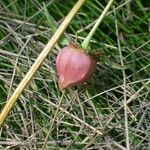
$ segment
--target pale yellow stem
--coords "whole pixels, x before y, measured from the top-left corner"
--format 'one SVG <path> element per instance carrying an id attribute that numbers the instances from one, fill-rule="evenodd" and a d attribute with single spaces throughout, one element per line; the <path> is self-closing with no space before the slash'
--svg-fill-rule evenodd
<path id="1" fill-rule="evenodd" d="M 0 115 L 0 127 L 2 126 L 6 118 L 18 99 L 22 92 L 25 88 L 31 79 L 38 69 L 42 64 L 45 59 L 56 43 L 60 37 L 64 32 L 67 27 L 73 18 L 80 8 L 84 3 L 87 0 L 78 0 L 78 1 L 74 6 L 65 19 L 59 27 L 55 33 L 46 46 L 40 54 L 34 63 L 25 76 L 16 89 L 4 107 Z"/>

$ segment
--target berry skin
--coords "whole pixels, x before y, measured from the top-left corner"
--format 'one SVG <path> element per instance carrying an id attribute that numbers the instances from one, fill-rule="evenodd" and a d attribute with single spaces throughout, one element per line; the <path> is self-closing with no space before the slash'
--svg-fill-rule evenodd
<path id="1" fill-rule="evenodd" d="M 68 87 L 69 87 L 82 83 L 86 82 L 92 75 L 94 72 L 96 68 L 96 61 L 94 57 L 90 55 L 85 53 L 84 50 L 78 47 L 73 45 L 70 45 L 63 48 L 58 55 L 56 61 L 56 67 L 59 78 L 59 86 L 62 91 Z"/>

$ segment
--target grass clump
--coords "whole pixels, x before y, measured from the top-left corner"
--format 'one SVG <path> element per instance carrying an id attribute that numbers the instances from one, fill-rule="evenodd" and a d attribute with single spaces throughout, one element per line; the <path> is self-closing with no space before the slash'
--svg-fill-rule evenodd
<path id="1" fill-rule="evenodd" d="M 138 0 L 130 0 L 125 2 L 121 1 L 116 1 L 111 9 L 107 14 L 94 35 L 90 44 L 90 48 L 98 52 L 102 50 L 104 54 L 99 60 L 97 70 L 93 78 L 85 85 L 76 86 L 72 89 L 68 89 L 65 93 L 60 92 L 58 88 L 57 77 L 55 67 L 55 59 L 57 54 L 64 45 L 60 42 L 54 48 L 53 53 L 49 55 L 42 66 L 34 77 L 29 86 L 25 89 L 11 113 L 7 119 L 0 133 L 1 135 L 0 141 L 1 149 L 138 149 L 143 150 L 148 149 L 149 145 L 149 130 L 150 120 L 149 116 L 150 66 L 150 52 L 149 19 L 149 5 L 145 2 Z M 44 9 L 43 2 L 58 27 L 59 25 L 75 3 L 75 1 L 66 1 L 65 5 L 59 0 L 55 0 L 48 2 L 40 0 L 32 1 L 7 1 L 1 0 L 0 5 L 1 9 L 0 14 L 0 44 L 0 108 L 2 109 L 7 100 L 24 76 L 48 41 L 51 37 L 53 33 L 49 25 Z M 96 0 L 88 0 L 66 30 L 65 37 L 69 40 L 81 44 L 86 36 L 92 28 L 93 24 L 102 12 L 107 3 L 106 1 L 100 2 Z M 123 66 L 128 66 L 125 70 Z"/>

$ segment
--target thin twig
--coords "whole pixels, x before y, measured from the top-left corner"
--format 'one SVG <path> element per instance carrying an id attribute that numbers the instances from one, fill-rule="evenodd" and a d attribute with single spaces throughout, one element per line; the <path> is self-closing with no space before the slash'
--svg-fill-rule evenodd
<path id="1" fill-rule="evenodd" d="M 46 137 L 44 143 L 42 147 L 42 150 L 44 150 L 48 141 L 48 139 L 52 131 L 53 126 L 56 120 L 57 114 L 58 116 L 59 109 L 62 103 L 63 97 L 64 99 L 64 93 L 65 93 L 64 91 L 59 101 L 59 103 L 57 108 L 53 117 L 53 120 L 52 121 L 49 129 Z"/>
<path id="2" fill-rule="evenodd" d="M 82 124 L 84 125 L 93 131 L 93 132 L 99 134 L 97 135 L 102 135 L 103 134 L 100 130 L 95 127 L 94 127 L 86 122 L 77 117 L 62 107 L 57 107 L 59 106 L 50 101 L 44 98 L 42 98 L 43 100 L 44 101 L 51 105 L 52 106 L 59 109 L 59 110 L 63 112 L 69 116 L 70 116 L 81 123 Z"/>
<path id="3" fill-rule="evenodd" d="M 124 99 L 123 101 L 124 107 L 125 121 L 125 128 L 126 142 L 126 149 L 129 150 L 130 150 L 129 139 L 129 135 L 128 122 L 127 107 L 128 109 L 127 104 L 127 98 L 126 94 L 127 96 L 126 88 L 126 84 L 127 86 L 126 81 L 126 74 L 124 69 L 122 70 L 123 78 L 123 90 L 124 88 L 123 95 Z M 121 65 L 124 66 L 123 57 L 121 49 L 119 37 L 118 24 L 116 17 L 116 13 L 114 10 L 115 20 L 116 32 L 118 47 L 120 57 Z"/>
<path id="4" fill-rule="evenodd" d="M 9 92 L 8 90 L 7 101 L 10 97 L 10 94 L 11 92 L 14 79 L 16 72 L 16 70 L 18 63 L 19 58 L 22 52 L 30 40 L 31 38 L 31 36 L 30 36 L 25 43 L 18 54 L 17 53 L 17 57 L 15 61 L 14 68 L 12 76 L 10 83 Z"/>

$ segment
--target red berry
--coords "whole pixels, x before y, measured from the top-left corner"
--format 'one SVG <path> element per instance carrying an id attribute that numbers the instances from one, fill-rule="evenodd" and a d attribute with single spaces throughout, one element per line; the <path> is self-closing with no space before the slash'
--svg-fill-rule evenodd
<path id="1" fill-rule="evenodd" d="M 56 66 L 60 82 L 60 89 L 63 90 L 68 87 L 81 83 L 85 82 L 86 81 L 91 77 L 93 73 L 96 68 L 96 61 L 94 57 L 90 55 L 85 53 L 82 49 L 73 45 L 69 45 L 69 46 L 63 48 L 58 55 L 56 61 Z"/>

